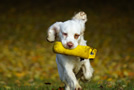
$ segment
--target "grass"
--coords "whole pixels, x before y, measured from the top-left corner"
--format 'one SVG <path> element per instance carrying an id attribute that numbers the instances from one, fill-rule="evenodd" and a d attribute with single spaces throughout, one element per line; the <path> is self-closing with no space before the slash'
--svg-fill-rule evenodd
<path id="1" fill-rule="evenodd" d="M 117 82 L 112 82 L 104 81 L 100 83 L 101 82 L 96 83 L 98 82 L 94 82 L 92 81 L 88 83 L 81 83 L 81 84 L 83 88 L 83 90 L 134 90 L 134 83 L 132 82 L 131 82 L 127 84 L 123 81 L 118 80 Z M 6 89 L 15 90 L 26 90 L 24 89 L 33 90 L 63 90 L 64 86 L 61 82 L 57 81 L 53 81 L 49 80 L 50 81 L 45 83 L 42 81 L 38 81 L 37 80 L 38 84 L 31 84 L 30 86 L 28 85 L 24 85 L 16 86 L 15 84 L 11 83 L 10 83 L 6 86 L 7 85 L 0 87 L 1 90 L 8 90 Z"/>

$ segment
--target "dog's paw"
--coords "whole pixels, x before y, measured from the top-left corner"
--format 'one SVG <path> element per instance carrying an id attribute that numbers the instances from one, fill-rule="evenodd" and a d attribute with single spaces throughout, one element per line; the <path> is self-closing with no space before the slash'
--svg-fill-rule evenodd
<path id="1" fill-rule="evenodd" d="M 82 90 L 82 88 L 75 88 L 75 90 Z"/>
<path id="2" fill-rule="evenodd" d="M 85 75 L 84 75 L 79 79 L 83 82 L 89 82 L 91 79 L 93 75 L 93 73 L 91 72 L 87 72 L 89 73 L 85 73 Z"/>
<path id="3" fill-rule="evenodd" d="M 82 90 L 82 87 L 79 85 L 77 85 L 75 89 L 76 90 Z"/>
<path id="4" fill-rule="evenodd" d="M 81 11 L 79 12 L 78 13 L 74 15 L 73 19 L 80 19 L 86 22 L 87 20 L 87 16 L 85 12 Z"/>

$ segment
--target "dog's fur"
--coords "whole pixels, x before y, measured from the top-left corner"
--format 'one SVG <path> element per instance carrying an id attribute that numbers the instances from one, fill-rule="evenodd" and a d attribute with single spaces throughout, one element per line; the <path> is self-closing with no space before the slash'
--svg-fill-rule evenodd
<path id="1" fill-rule="evenodd" d="M 86 41 L 84 39 L 85 24 L 85 23 L 87 20 L 87 16 L 84 11 L 83 13 L 82 11 L 74 15 L 72 19 L 64 22 L 57 22 L 50 26 L 48 30 L 48 35 L 47 40 L 51 42 L 56 41 L 54 40 L 61 41 L 62 43 L 62 44 L 65 48 L 72 49 L 77 47 L 77 45 L 86 45 Z M 90 61 L 87 59 L 82 60 L 78 57 L 65 55 L 60 54 L 56 54 L 56 60 L 59 74 L 61 81 L 65 83 L 65 89 L 68 90 L 80 90 L 81 88 L 80 83 L 79 85 L 78 79 L 82 80 L 83 81 L 89 81 L 91 78 L 93 73 L 93 69 L 91 65 L 90 66 Z"/>

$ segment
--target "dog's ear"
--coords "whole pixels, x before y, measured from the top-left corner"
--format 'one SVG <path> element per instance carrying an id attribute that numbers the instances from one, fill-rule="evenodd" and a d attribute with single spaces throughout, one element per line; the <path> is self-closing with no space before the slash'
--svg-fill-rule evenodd
<path id="1" fill-rule="evenodd" d="M 87 20 L 87 16 L 85 12 L 81 11 L 77 13 L 73 16 L 72 20 L 73 19 L 78 19 L 84 21 L 84 24 Z"/>
<path id="2" fill-rule="evenodd" d="M 48 28 L 47 39 L 49 42 L 54 42 L 56 38 L 56 37 L 60 30 L 60 25 L 63 23 L 61 22 L 57 22 L 55 23 Z"/>

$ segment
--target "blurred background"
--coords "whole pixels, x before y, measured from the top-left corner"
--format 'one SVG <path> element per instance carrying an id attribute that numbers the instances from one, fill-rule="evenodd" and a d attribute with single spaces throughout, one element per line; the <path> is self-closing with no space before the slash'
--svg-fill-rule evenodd
<path id="1" fill-rule="evenodd" d="M 97 48 L 98 52 L 95 60 L 91 61 L 91 63 L 95 71 L 92 81 L 98 82 L 101 81 L 108 81 L 115 82 L 118 80 L 129 82 L 134 79 L 134 0 L 55 0 L 11 0 L 4 0 L 0 2 L 0 86 L 7 85 L 11 82 L 17 85 L 33 85 L 35 84 L 40 85 L 44 82 L 52 80 L 56 81 L 60 81 L 58 74 L 56 61 L 55 60 L 56 55 L 53 53 L 52 48 L 53 44 L 46 41 L 47 31 L 48 27 L 54 23 L 58 21 L 64 21 L 70 19 L 73 15 L 79 11 L 85 11 L 88 16 L 88 21 L 86 24 L 85 39 L 87 40 L 87 44 L 92 47 Z"/>

